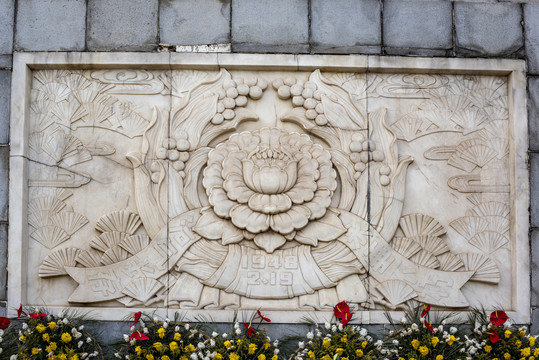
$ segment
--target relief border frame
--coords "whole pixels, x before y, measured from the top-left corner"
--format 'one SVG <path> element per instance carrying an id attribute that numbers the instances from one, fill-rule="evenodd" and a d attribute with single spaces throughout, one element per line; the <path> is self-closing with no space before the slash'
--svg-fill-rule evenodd
<path id="1" fill-rule="evenodd" d="M 26 255 L 28 244 L 27 207 L 28 171 L 28 127 L 30 91 L 33 70 L 54 69 L 113 69 L 126 68 L 156 70 L 178 70 L 182 69 L 217 70 L 224 68 L 231 70 L 267 70 L 310 71 L 318 69 L 325 71 L 392 72 L 454 74 L 499 75 L 508 76 L 509 136 L 513 138 L 509 148 L 510 159 L 514 160 L 510 172 L 511 185 L 512 219 L 516 246 L 513 254 L 514 276 L 512 299 L 514 306 L 508 314 L 517 324 L 531 323 L 531 281 L 529 227 L 529 208 L 530 194 L 528 160 L 528 122 L 526 102 L 526 66 L 524 60 L 433 58 L 361 55 L 306 55 L 272 54 L 208 53 L 101 53 L 59 52 L 53 53 L 42 52 L 38 53 L 15 53 L 13 57 L 10 126 L 8 268 L 7 311 L 9 316 L 14 316 L 19 304 L 30 305 L 25 302 L 26 298 L 27 277 L 25 271 L 29 260 Z M 110 320 L 122 320 L 141 308 L 109 308 L 83 307 L 100 318 Z M 210 315 L 214 321 L 221 322 L 233 321 L 234 310 L 180 310 L 192 321 L 196 315 Z M 387 322 L 383 311 L 359 311 L 351 323 L 382 324 Z M 308 311 L 272 311 L 272 321 L 278 323 L 299 323 Z M 333 315 L 331 311 L 313 311 L 320 321 L 329 321 Z M 172 318 L 176 309 L 156 309 L 156 315 Z M 240 321 L 249 318 L 251 311 L 240 311 L 237 316 Z M 58 314 L 62 307 L 47 307 Z M 402 312 L 391 313 L 396 318 L 402 317 Z"/>

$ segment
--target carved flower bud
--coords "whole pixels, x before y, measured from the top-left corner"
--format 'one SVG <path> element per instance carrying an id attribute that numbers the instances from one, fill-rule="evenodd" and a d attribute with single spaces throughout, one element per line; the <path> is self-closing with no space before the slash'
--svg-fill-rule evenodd
<path id="1" fill-rule="evenodd" d="M 303 86 L 300 84 L 295 84 L 291 86 L 290 91 L 293 96 L 299 96 L 302 94 L 303 90 Z"/>
<path id="2" fill-rule="evenodd" d="M 244 80 L 244 84 L 250 87 L 253 86 L 255 86 L 257 83 L 257 78 L 255 77 L 246 77 Z"/>
<path id="3" fill-rule="evenodd" d="M 295 84 L 296 84 L 297 80 L 295 77 L 290 77 L 292 76 L 285 78 L 284 80 L 284 84 L 290 87 Z"/>
<path id="4" fill-rule="evenodd" d="M 272 82 L 272 86 L 276 91 L 285 84 L 283 80 L 279 78 L 280 79 L 276 79 Z"/>
<path id="5" fill-rule="evenodd" d="M 252 86 L 249 91 L 249 95 L 252 99 L 257 100 L 261 98 L 263 94 L 263 91 L 260 87 L 256 86 Z"/>
<path id="6" fill-rule="evenodd" d="M 291 95 L 290 92 L 290 87 L 286 85 L 282 85 L 284 86 L 279 87 L 277 91 L 278 97 L 283 100 L 285 100 L 289 99 Z"/>
<path id="7" fill-rule="evenodd" d="M 236 98 L 235 101 L 237 107 L 242 107 L 246 105 L 247 105 L 248 100 L 246 96 L 241 95 Z"/>
<path id="8" fill-rule="evenodd" d="M 235 116 L 235 112 L 231 109 L 226 109 L 222 114 L 225 120 L 230 120 L 234 118 Z"/>
<path id="9" fill-rule="evenodd" d="M 301 96 L 294 96 L 292 99 L 292 104 L 296 107 L 298 107 L 303 106 L 305 99 Z"/>
<path id="10" fill-rule="evenodd" d="M 318 115 L 315 119 L 315 123 L 320 126 L 323 126 L 327 124 L 328 122 L 326 117 L 324 116 L 326 115 Z"/>
<path id="11" fill-rule="evenodd" d="M 218 125 L 224 122 L 224 118 L 223 114 L 219 113 L 218 113 L 216 114 L 215 114 L 211 121 L 213 125 Z"/>
<path id="12" fill-rule="evenodd" d="M 256 85 L 262 89 L 263 91 L 267 89 L 268 85 L 268 83 L 265 79 L 259 78 Z"/>
<path id="13" fill-rule="evenodd" d="M 315 110 L 311 109 L 307 110 L 306 109 L 305 115 L 308 119 L 313 120 L 315 120 L 318 115 L 318 114 Z"/>
<path id="14" fill-rule="evenodd" d="M 241 84 L 243 85 L 238 85 L 237 90 L 239 95 L 245 96 L 248 95 L 249 91 L 249 86 L 245 84 Z"/>
<path id="15" fill-rule="evenodd" d="M 227 98 L 228 97 L 233 99 L 235 98 L 239 95 L 238 90 L 235 88 L 228 88 L 226 91 Z"/>

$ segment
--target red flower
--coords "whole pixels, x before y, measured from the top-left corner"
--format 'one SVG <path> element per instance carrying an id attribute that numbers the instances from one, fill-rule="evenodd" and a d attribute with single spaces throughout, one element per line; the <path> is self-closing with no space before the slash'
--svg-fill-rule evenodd
<path id="1" fill-rule="evenodd" d="M 243 323 L 244 327 L 247 329 L 247 333 L 249 337 L 252 337 L 256 332 L 255 328 L 250 325 L 251 324 Z"/>
<path id="2" fill-rule="evenodd" d="M 336 318 L 341 320 L 341 325 L 346 325 L 351 319 L 354 312 L 351 313 L 348 304 L 344 301 L 343 301 L 339 303 L 334 307 L 334 314 Z"/>
<path id="3" fill-rule="evenodd" d="M 497 326 L 502 325 L 508 320 L 508 318 L 507 314 L 503 311 L 495 311 L 491 313 L 490 317 L 490 321 L 492 324 Z"/>
<path id="4" fill-rule="evenodd" d="M 138 322 L 140 318 L 142 313 L 141 312 L 140 310 L 139 312 L 135 313 L 134 316 L 134 322 L 132 326 L 135 326 Z"/>
<path id="5" fill-rule="evenodd" d="M 429 305 L 424 305 L 424 308 L 421 314 L 422 319 L 425 315 L 427 315 L 431 308 L 431 307 L 430 303 Z"/>
<path id="6" fill-rule="evenodd" d="M 501 339 L 498 334 L 494 329 L 490 329 L 489 333 L 490 337 L 490 340 L 493 344 L 501 340 Z"/>
<path id="7" fill-rule="evenodd" d="M 10 320 L 8 318 L 4 317 L 0 317 L 0 329 L 5 330 L 3 329 L 7 329 L 10 324 Z"/>
<path id="8" fill-rule="evenodd" d="M 424 319 L 424 323 L 425 327 L 433 333 L 434 331 L 433 327 L 425 320 Z"/>
<path id="9" fill-rule="evenodd" d="M 42 318 L 47 316 L 48 315 L 44 313 L 40 313 L 36 311 L 35 313 L 31 313 L 29 316 L 34 319 L 37 319 Z"/>
<path id="10" fill-rule="evenodd" d="M 257 312 L 258 316 L 262 318 L 264 320 L 268 322 L 272 322 L 271 321 L 269 318 L 265 317 L 265 313 L 263 316 L 262 314 L 259 309 L 258 311 L 257 309 Z"/>
<path id="11" fill-rule="evenodd" d="M 130 335 L 130 339 L 135 339 L 141 341 L 145 340 L 149 340 L 149 337 L 144 334 L 139 332 L 140 331 L 135 331 Z"/>
<path id="12" fill-rule="evenodd" d="M 23 310 L 22 304 L 20 304 L 20 306 L 17 310 L 17 314 L 19 319 L 22 313 L 22 309 Z"/>

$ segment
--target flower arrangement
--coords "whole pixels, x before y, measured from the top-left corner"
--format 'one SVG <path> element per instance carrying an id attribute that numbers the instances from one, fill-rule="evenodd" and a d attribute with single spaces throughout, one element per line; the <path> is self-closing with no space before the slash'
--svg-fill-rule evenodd
<path id="1" fill-rule="evenodd" d="M 123 342 L 118 343 L 118 351 L 114 354 L 118 358 L 126 359 L 161 360 L 185 360 L 198 358 L 198 352 L 204 349 L 204 342 L 209 338 L 206 334 L 198 328 L 181 321 L 177 314 L 172 322 L 170 319 L 161 320 L 138 312 L 133 315 L 134 321 L 130 328 L 130 334 L 123 334 Z"/>
<path id="2" fill-rule="evenodd" d="M 474 311 L 470 320 L 477 324 L 472 335 L 466 339 L 467 352 L 471 358 L 479 360 L 499 360 L 522 359 L 533 360 L 539 356 L 539 349 L 536 345 L 535 337 L 529 334 L 526 327 L 522 327 L 518 328 L 511 324 L 507 315 L 504 311 L 493 311 L 488 319 L 483 312 Z"/>
<path id="3" fill-rule="evenodd" d="M 384 348 L 380 351 L 385 358 L 392 360 L 414 360 L 418 359 L 451 360 L 463 359 L 466 357 L 464 344 L 461 338 L 459 331 L 456 327 L 450 327 L 448 332 L 445 328 L 445 320 L 437 321 L 442 324 L 434 327 L 430 321 L 430 305 L 424 305 L 423 308 L 418 307 L 407 312 L 400 325 L 396 325 L 390 316 L 387 317 L 395 329 L 391 331 L 386 339 Z"/>
<path id="4" fill-rule="evenodd" d="M 306 340 L 300 341 L 297 349 L 290 359 L 303 360 L 312 360 L 316 359 L 327 360 L 357 360 L 355 359 L 367 360 L 376 359 L 380 354 L 382 342 L 380 341 L 375 342 L 366 329 L 356 326 L 347 325 L 352 318 L 353 313 L 346 302 L 342 301 L 334 307 L 334 315 L 336 319 L 340 320 L 340 324 L 334 324 L 326 323 L 322 326 L 316 325 L 314 331 L 307 332 Z"/>
<path id="5" fill-rule="evenodd" d="M 265 330 L 259 328 L 263 321 L 269 322 L 272 321 L 258 310 L 257 313 L 259 320 L 256 326 L 252 326 L 252 322 L 241 325 L 236 321 L 233 329 L 230 333 L 219 334 L 214 331 L 207 345 L 208 358 L 216 360 L 242 360 L 246 359 L 253 360 L 279 360 L 279 344 L 278 340 L 272 341 L 266 334 Z"/>
<path id="6" fill-rule="evenodd" d="M 9 327 L 9 322 L 2 320 L 5 327 L 1 330 L 5 340 L 4 355 L 11 360 L 22 359 L 81 360 L 95 358 L 103 359 L 101 348 L 94 336 L 84 330 L 84 325 L 90 319 L 73 313 L 61 313 L 57 316 L 43 312 L 38 309 L 31 313 L 26 313 L 21 306 L 18 310 L 18 318 L 23 321 L 16 326 Z"/>

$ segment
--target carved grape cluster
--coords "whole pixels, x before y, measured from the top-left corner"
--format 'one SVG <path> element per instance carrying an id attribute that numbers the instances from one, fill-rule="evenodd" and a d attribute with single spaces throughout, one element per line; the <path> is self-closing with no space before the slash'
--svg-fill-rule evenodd
<path id="1" fill-rule="evenodd" d="M 354 164 L 354 171 L 355 169 L 354 178 L 357 180 L 361 175 L 369 162 L 375 162 L 382 163 L 385 159 L 384 153 L 380 150 L 376 150 L 376 143 L 371 140 L 366 140 L 363 134 L 358 134 L 352 135 L 352 140 L 349 146 L 351 152 L 350 157 L 351 160 Z M 380 183 L 384 186 L 389 185 L 390 181 L 389 176 L 392 170 L 386 165 L 381 166 L 379 171 L 380 175 Z"/>
<path id="2" fill-rule="evenodd" d="M 240 78 L 235 80 L 228 80 L 223 83 L 223 88 L 219 90 L 218 95 L 217 112 L 211 120 L 212 124 L 217 125 L 221 124 L 226 120 L 231 120 L 236 116 L 234 109 L 237 107 L 242 107 L 246 106 L 249 98 L 256 100 L 261 98 L 268 85 L 267 81 L 263 79 L 259 79 L 255 77 L 248 77 L 244 79 Z"/>
<path id="3" fill-rule="evenodd" d="M 185 164 L 188 160 L 190 156 L 188 150 L 190 149 L 191 145 L 188 139 L 187 133 L 181 131 L 176 138 L 168 138 L 164 139 L 161 145 L 163 145 L 156 150 L 156 157 L 160 160 L 167 160 L 171 162 L 173 167 L 181 177 L 185 177 L 185 171 L 184 173 Z M 151 179 L 153 183 L 159 183 L 161 167 L 159 161 L 155 161 L 150 165 L 151 175 Z"/>
<path id="4" fill-rule="evenodd" d="M 304 82 L 293 77 L 288 77 L 284 79 L 277 79 L 272 82 L 272 86 L 277 92 L 279 98 L 283 100 L 292 99 L 293 106 L 297 108 L 302 107 L 305 109 L 305 115 L 307 119 L 314 121 L 317 125 L 322 126 L 328 123 L 327 119 L 324 114 L 324 110 L 321 101 L 321 91 L 317 89 L 317 85 L 313 82 L 309 81 Z"/>

